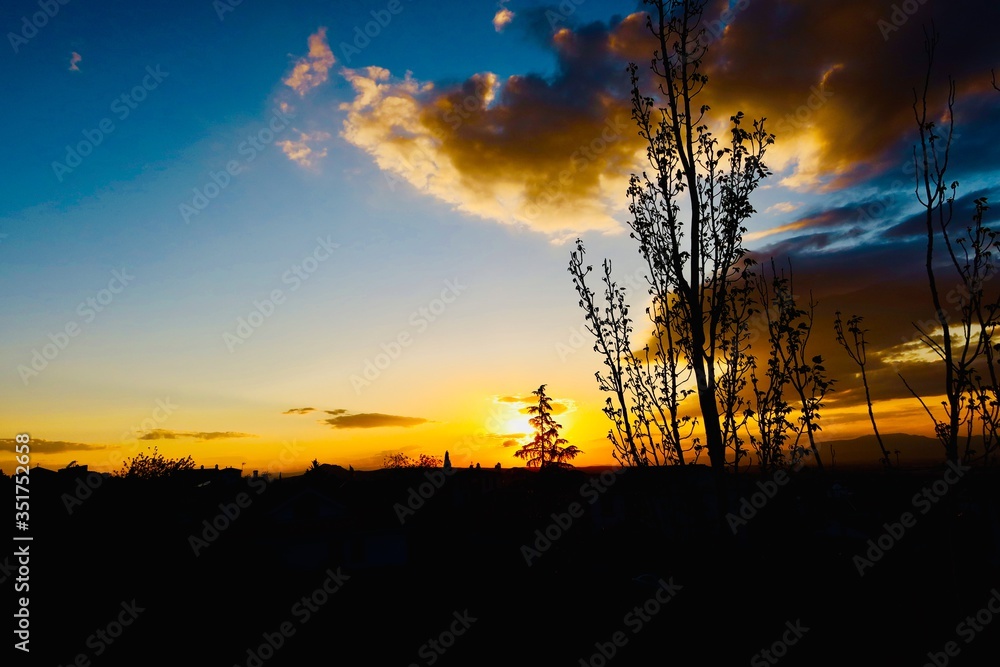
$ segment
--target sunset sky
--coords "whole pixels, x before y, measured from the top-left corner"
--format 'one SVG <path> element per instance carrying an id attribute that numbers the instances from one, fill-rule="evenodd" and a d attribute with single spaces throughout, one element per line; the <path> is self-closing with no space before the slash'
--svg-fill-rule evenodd
<path id="1" fill-rule="evenodd" d="M 106 471 L 151 445 L 170 456 L 192 455 L 198 464 L 295 471 L 313 460 L 372 469 L 387 452 L 450 454 L 455 465 L 519 465 L 514 445 L 531 430 L 522 409 L 543 382 L 556 403 L 564 437 L 584 451 L 575 465 L 612 463 L 594 372 L 603 367 L 588 341 L 567 266 L 574 239 L 583 238 L 593 264 L 609 256 L 621 280 L 640 287 L 632 301 L 639 316 L 644 305 L 639 256 L 627 232 L 627 175 L 642 168 L 642 145 L 629 118 L 627 62 L 647 68 L 651 50 L 641 4 L 590 0 L 561 4 L 396 0 L 368 2 L 69 2 L 48 17 L 35 1 L 13 0 L 0 10 L 5 129 L 0 227 L 2 440 L 27 431 L 35 442 L 33 462 L 55 469 L 75 460 Z M 797 293 L 819 299 L 814 347 L 838 382 L 824 412 L 824 438 L 854 437 L 870 431 L 854 369 L 833 338 L 833 312 L 863 315 L 870 333 L 873 395 L 883 432 L 932 433 L 930 421 L 896 376 L 897 370 L 932 400 L 940 370 L 915 353 L 911 322 L 933 318 L 921 256 L 925 247 L 909 163 L 915 136 L 912 91 L 924 75 L 923 30 L 933 20 L 942 35 L 934 75 L 937 110 L 949 73 L 957 80 L 956 131 L 949 179 L 961 182 L 955 216 L 968 221 L 977 196 L 1000 197 L 1000 94 L 991 87 L 990 69 L 1000 69 L 996 37 L 1000 6 L 993 0 L 913 3 L 913 16 L 871 0 L 736 0 L 711 3 L 707 93 L 714 128 L 741 109 L 750 118 L 766 117 L 777 138 L 768 162 L 774 173 L 756 194 L 747 245 L 759 257 L 793 258 Z M 4 447 L 0 467 L 12 472 L 12 447 Z"/>

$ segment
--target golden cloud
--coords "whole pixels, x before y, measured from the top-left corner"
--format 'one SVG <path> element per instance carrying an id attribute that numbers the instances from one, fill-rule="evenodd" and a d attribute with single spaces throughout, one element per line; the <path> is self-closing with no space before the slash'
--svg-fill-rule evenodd
<path id="1" fill-rule="evenodd" d="M 288 140 L 276 142 L 283 152 L 289 159 L 303 167 L 311 169 L 316 168 L 318 160 L 327 156 L 327 148 L 316 149 L 311 144 L 329 140 L 331 135 L 325 132 L 315 132 L 311 134 L 300 132 L 298 140 Z"/>
<path id="2" fill-rule="evenodd" d="M 320 27 L 317 32 L 309 36 L 308 40 L 309 50 L 308 55 L 298 60 L 295 65 L 291 74 L 284 80 L 284 84 L 296 91 L 300 96 L 304 96 L 306 92 L 326 82 L 329 76 L 329 70 L 336 61 L 326 40 L 326 27 Z"/>
<path id="3" fill-rule="evenodd" d="M 248 438 L 259 437 L 253 434 L 237 432 L 198 432 L 176 431 L 164 429 L 154 429 L 147 432 L 140 437 L 139 440 L 178 439 L 215 440 L 220 439 L 243 438 Z"/>
<path id="4" fill-rule="evenodd" d="M 515 16 L 514 12 L 506 8 L 502 8 L 497 11 L 493 18 L 492 22 L 496 32 L 502 32 L 505 27 L 511 23 Z"/>
<path id="5" fill-rule="evenodd" d="M 340 414 L 320 422 L 337 429 L 352 428 L 406 427 L 416 426 L 429 422 L 424 418 L 409 417 L 377 413 L 359 413 L 355 414 Z M 327 411 L 331 414 L 345 411 Z"/>
<path id="6" fill-rule="evenodd" d="M 89 451 L 106 449 L 106 446 L 89 444 L 67 441 L 54 441 L 32 438 L 31 443 L 31 450 L 33 453 L 48 454 L 60 453 L 70 451 Z M 15 439 L 9 438 L 0 438 L 0 449 L 13 452 L 16 444 Z"/>

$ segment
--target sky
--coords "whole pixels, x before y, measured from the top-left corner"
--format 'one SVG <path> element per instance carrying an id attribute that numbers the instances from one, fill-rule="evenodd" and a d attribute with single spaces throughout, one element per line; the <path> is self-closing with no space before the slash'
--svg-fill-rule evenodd
<path id="1" fill-rule="evenodd" d="M 106 472 L 152 447 L 170 457 L 192 456 L 198 465 L 292 472 L 313 461 L 374 469 L 387 453 L 450 455 L 454 465 L 519 465 L 513 453 L 531 430 L 525 409 L 541 384 L 554 401 L 563 436 L 584 451 L 575 465 L 612 463 L 594 354 L 567 268 L 575 238 L 585 241 L 589 259 L 610 258 L 636 309 L 643 305 L 641 260 L 628 233 L 627 177 L 642 168 L 643 145 L 630 118 L 628 62 L 647 68 L 652 50 L 641 3 L 566 0 L 560 6 L 528 2 L 234 2 L 14 2 L 0 10 L 5 135 L 0 204 L 0 392 L 4 471 L 13 470 L 13 435 L 30 433 L 34 463 L 55 468 L 76 461 Z M 1000 93 L 992 89 L 990 71 L 1000 68 L 1000 50 L 982 27 L 1000 23 L 1000 5 L 987 1 L 899 3 L 852 0 L 734 0 L 708 3 L 707 101 L 711 126 L 724 135 L 730 115 L 764 118 L 777 139 L 766 160 L 773 173 L 755 194 L 746 242 L 755 257 L 793 261 L 796 293 L 818 300 L 813 342 L 838 382 L 824 413 L 824 437 L 852 437 L 870 432 L 856 370 L 834 341 L 833 312 L 863 315 L 871 346 L 870 377 L 881 431 L 932 434 L 932 424 L 895 374 L 900 370 L 933 406 L 941 370 L 913 348 L 913 323 L 934 317 L 923 268 L 924 239 L 913 189 L 913 91 L 925 77 L 924 30 L 933 23 L 941 35 L 932 72 L 931 104 L 942 119 L 948 76 L 954 77 L 956 130 L 948 177 L 960 182 L 955 214 L 968 221 L 975 199 L 1000 190 Z"/>

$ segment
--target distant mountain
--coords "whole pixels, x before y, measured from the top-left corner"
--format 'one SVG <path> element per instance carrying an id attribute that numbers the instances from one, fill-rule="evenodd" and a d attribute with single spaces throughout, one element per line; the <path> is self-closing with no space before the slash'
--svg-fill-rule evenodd
<path id="1" fill-rule="evenodd" d="M 897 456 L 895 452 L 899 450 L 898 461 L 901 466 L 922 466 L 942 462 L 944 458 L 944 450 L 937 438 L 902 433 L 882 434 L 882 440 L 891 457 L 893 464 L 897 463 Z M 817 443 L 824 464 L 829 465 L 832 459 L 831 450 L 835 456 L 835 463 L 853 466 L 878 466 L 881 453 L 876 437 L 872 434 L 852 439 L 826 441 Z"/>

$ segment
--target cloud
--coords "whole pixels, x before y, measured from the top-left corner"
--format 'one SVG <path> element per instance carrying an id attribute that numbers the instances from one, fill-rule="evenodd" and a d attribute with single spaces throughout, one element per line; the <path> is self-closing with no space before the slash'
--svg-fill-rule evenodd
<path id="1" fill-rule="evenodd" d="M 300 131 L 298 140 L 288 140 L 276 142 L 286 156 L 294 162 L 305 168 L 314 169 L 317 165 L 317 161 L 327 156 L 327 148 L 315 149 L 310 145 L 331 139 L 330 133 L 320 131 L 310 134 Z"/>
<path id="2" fill-rule="evenodd" d="M 328 80 L 330 68 L 334 65 L 336 61 L 326 39 L 326 27 L 319 27 L 317 32 L 309 36 L 308 40 L 309 50 L 308 55 L 298 60 L 289 76 L 284 80 L 284 84 L 296 91 L 300 96 L 304 96 L 306 92 L 322 84 Z"/>
<path id="3" fill-rule="evenodd" d="M 90 451 L 107 449 L 102 445 L 96 445 L 66 441 L 52 441 L 32 438 L 30 447 L 33 453 L 50 454 L 61 453 L 71 451 Z M 7 438 L 0 438 L 0 449 L 13 452 L 16 444 L 15 439 Z"/>
<path id="4" fill-rule="evenodd" d="M 421 418 L 400 416 L 377 413 L 344 414 L 346 411 L 327 411 L 331 414 L 339 412 L 338 416 L 320 421 L 336 429 L 359 428 L 402 427 L 406 428 L 428 423 L 429 419 Z"/>
<path id="5" fill-rule="evenodd" d="M 938 3 L 920 4 L 919 14 L 888 35 L 882 35 L 877 22 L 890 19 L 891 7 L 858 0 L 808 2 L 752 2 L 735 15 L 720 38 L 711 43 L 705 65 L 710 80 L 704 94 L 712 108 L 728 115 L 742 109 L 752 118 L 767 117 L 767 127 L 778 136 L 769 163 L 786 187 L 833 190 L 863 182 L 891 170 L 914 141 L 913 89 L 923 84 L 926 68 L 921 26 L 934 24 L 943 36 L 938 46 L 932 84 L 934 99 L 943 103 L 948 74 L 955 77 L 959 102 L 966 124 L 996 113 L 998 99 L 990 100 L 989 71 L 995 64 L 995 51 L 980 40 L 967 39 L 969 20 L 989 26 L 1000 22 L 1000 4 L 988 2 L 972 2 L 960 13 Z M 712 11 L 719 14 L 731 3 L 714 3 Z"/>
<path id="6" fill-rule="evenodd" d="M 333 415 L 341 415 L 348 414 L 349 411 L 345 409 L 336 409 L 334 410 L 330 410 L 324 411 L 328 414 Z"/>
<path id="7" fill-rule="evenodd" d="M 69 70 L 72 71 L 81 71 L 79 67 L 78 68 L 78 63 L 82 61 L 82 56 L 76 52 L 72 52 L 71 55 Z"/>
<path id="8" fill-rule="evenodd" d="M 139 437 L 140 440 L 179 439 L 214 440 L 220 439 L 243 438 L 251 438 L 258 437 L 257 435 L 238 432 L 199 432 L 177 431 L 162 429 L 154 429 L 145 433 Z"/>
<path id="9" fill-rule="evenodd" d="M 492 20 L 492 22 L 496 32 L 502 32 L 507 25 L 511 23 L 515 16 L 514 12 L 504 7 L 497 11 Z"/>
<path id="10" fill-rule="evenodd" d="M 765 213 L 770 213 L 774 212 L 781 213 L 789 213 L 793 212 L 799 208 L 802 205 L 786 201 L 777 203 L 769 207 L 765 211 Z"/>
<path id="11" fill-rule="evenodd" d="M 495 397 L 494 401 L 500 403 L 509 403 L 518 405 L 518 412 L 525 414 L 529 414 L 529 407 L 537 405 L 538 399 L 532 395 L 522 397 L 518 396 L 511 396 Z M 550 397 L 550 402 L 552 410 L 551 414 L 556 415 L 571 411 L 575 409 L 575 402 L 569 399 L 559 399 Z"/>
<path id="12" fill-rule="evenodd" d="M 626 192 L 629 175 L 638 163 L 642 147 L 631 119 L 625 63 L 615 46 L 620 35 L 605 26 L 595 24 L 575 32 L 565 29 L 553 36 L 551 46 L 557 57 L 557 73 L 549 78 L 537 74 L 515 75 L 502 79 L 492 72 L 479 72 L 458 83 L 421 82 L 409 74 L 400 79 L 384 68 L 344 69 L 343 75 L 356 91 L 354 100 L 341 106 L 346 113 L 341 137 L 370 155 L 384 173 L 392 189 L 403 183 L 475 217 L 539 231 L 561 241 L 588 230 L 615 234 L 623 229 L 614 216 L 627 214 Z"/>
<path id="13" fill-rule="evenodd" d="M 303 408 L 293 408 L 281 413 L 286 415 L 289 414 L 296 414 L 300 415 L 307 414 L 316 410 L 312 407 L 305 407 Z"/>
<path id="14" fill-rule="evenodd" d="M 371 156 L 392 189 L 403 184 L 473 217 L 534 230 L 561 242 L 588 231 L 619 234 L 627 209 L 627 177 L 645 166 L 645 147 L 632 120 L 626 62 L 636 62 L 643 92 L 654 90 L 648 60 L 657 47 L 645 26 L 645 12 L 583 25 L 550 21 L 543 8 L 520 11 L 516 23 L 555 55 L 554 72 L 544 75 L 527 72 L 501 77 L 492 72 L 471 73 L 462 81 L 431 81 L 377 67 L 340 70 L 354 91 L 354 99 L 344 104 L 340 137 Z M 765 117 L 778 142 L 769 149 L 767 161 L 775 174 L 766 186 L 827 191 L 866 182 L 892 170 L 913 141 L 912 88 L 924 78 L 920 21 L 909 21 L 886 38 L 877 25 L 891 11 L 863 0 L 763 3 L 717 1 L 710 2 L 705 17 L 709 50 L 703 65 L 710 82 L 699 98 L 712 108 L 707 121 L 725 143 L 730 115 L 742 110 L 751 118 Z M 966 123 L 986 123 L 996 112 L 999 103 L 989 84 L 989 67 L 995 65 L 988 40 L 964 40 L 966 14 L 928 3 L 919 8 L 924 23 L 933 19 L 945 37 L 939 46 L 935 94 L 946 86 L 944 72 L 954 72 Z M 310 57 L 297 63 L 293 88 L 314 87 L 324 80 L 333 61 L 322 30 L 310 38 Z M 324 150 L 302 138 L 283 142 L 285 154 L 307 166 L 313 165 Z M 989 25 L 1000 21 L 1000 4 L 976 3 L 976 21 Z M 500 2 L 494 17 L 497 24 L 509 25 L 506 3 Z M 985 166 L 1000 150 L 988 145 L 977 153 Z M 785 200 L 767 212 L 791 213 L 798 204 Z M 331 131 L 338 119 L 322 118 Z"/>

